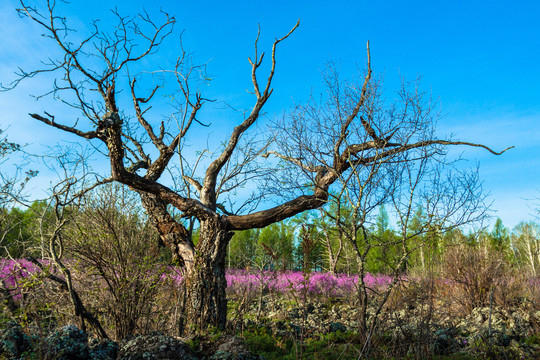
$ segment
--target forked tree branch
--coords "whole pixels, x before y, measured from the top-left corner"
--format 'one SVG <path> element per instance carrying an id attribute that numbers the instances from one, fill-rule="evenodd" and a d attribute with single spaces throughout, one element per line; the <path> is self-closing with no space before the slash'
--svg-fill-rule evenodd
<path id="1" fill-rule="evenodd" d="M 270 89 L 275 70 L 276 60 L 275 56 L 277 44 L 290 36 L 299 25 L 299 20 L 296 25 L 283 37 L 275 40 L 272 49 L 272 61 L 270 73 L 263 94 L 260 94 L 255 74 L 262 61 L 262 57 L 254 63 L 250 60 L 252 67 L 252 77 L 253 83 L 257 97 L 257 101 L 250 114 L 241 124 L 234 128 L 227 145 L 219 157 L 210 164 L 206 172 L 201 195 L 201 201 L 208 206 L 215 209 L 216 199 L 216 183 L 219 172 L 230 158 L 233 152 L 236 148 L 240 138 L 245 131 L 253 125 L 258 118 L 261 110 L 265 104 L 272 92 Z M 257 49 L 257 40 L 255 44 L 255 49 Z"/>
<path id="2" fill-rule="evenodd" d="M 369 40 L 367 43 L 367 70 L 361 92 L 360 98 L 356 104 L 353 110 L 346 120 L 343 124 L 341 128 L 340 136 L 336 141 L 334 148 L 334 155 L 335 159 L 334 162 L 336 162 L 341 146 L 347 137 L 349 127 L 352 122 L 357 116 L 361 108 L 364 104 L 367 98 L 368 85 L 371 79 L 372 70 L 371 69 L 371 57 L 370 53 Z M 364 124 L 362 121 L 362 125 L 366 128 L 366 132 L 370 133 L 369 129 Z"/>

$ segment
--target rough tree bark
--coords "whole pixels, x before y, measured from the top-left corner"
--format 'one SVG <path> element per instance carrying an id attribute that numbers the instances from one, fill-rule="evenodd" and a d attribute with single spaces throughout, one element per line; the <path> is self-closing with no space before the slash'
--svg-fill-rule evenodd
<path id="1" fill-rule="evenodd" d="M 157 230 L 160 236 L 162 243 L 170 250 L 173 257 L 171 263 L 181 265 L 188 273 L 193 267 L 194 261 L 195 247 L 192 241 L 190 232 L 180 223 L 173 218 L 167 209 L 167 204 L 155 196 L 149 193 L 140 193 L 141 201 L 143 206 L 154 226 Z"/>
<path id="2" fill-rule="evenodd" d="M 221 216 L 217 215 L 201 222 L 200 229 L 200 241 L 198 245 L 193 268 L 187 275 L 185 281 L 185 298 L 184 307 L 186 312 L 185 323 L 180 323 L 180 332 L 185 332 L 185 324 L 191 328 L 198 329 L 205 329 L 210 324 L 221 329 L 225 328 L 227 309 L 225 267 L 227 246 L 233 235 L 226 227 Z"/>

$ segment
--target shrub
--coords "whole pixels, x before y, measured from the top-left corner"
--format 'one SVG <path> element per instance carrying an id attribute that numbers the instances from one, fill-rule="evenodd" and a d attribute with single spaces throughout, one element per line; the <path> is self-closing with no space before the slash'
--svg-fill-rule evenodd
<path id="1" fill-rule="evenodd" d="M 504 301 L 507 291 L 511 286 L 511 277 L 508 277 L 508 269 L 506 264 L 500 253 L 481 247 L 479 248 L 466 245 L 461 245 L 448 250 L 445 257 L 445 266 L 442 275 L 448 280 L 446 285 L 453 289 L 448 292 L 469 314 L 473 309 L 490 305 L 492 291 L 494 298 L 497 294 L 499 300 Z"/>

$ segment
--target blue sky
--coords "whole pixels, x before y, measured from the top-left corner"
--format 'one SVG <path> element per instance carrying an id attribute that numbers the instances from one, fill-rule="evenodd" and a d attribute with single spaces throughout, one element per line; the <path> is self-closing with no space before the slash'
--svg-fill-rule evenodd
<path id="1" fill-rule="evenodd" d="M 280 115 L 293 104 L 321 91 L 321 72 L 328 61 L 336 62 L 344 77 L 354 76 L 365 64 L 365 43 L 370 40 L 373 71 L 383 75 L 385 86 L 389 91 L 397 88 L 402 77 L 410 81 L 422 75 L 422 88 L 439 100 L 438 106 L 445 117 L 439 123 L 439 134 L 453 134 L 462 140 L 483 143 L 499 150 L 513 145 L 517 147 L 498 157 L 482 150 L 460 149 L 473 167 L 478 162 L 485 190 L 492 194 L 493 208 L 506 226 L 512 227 L 520 221 L 533 218 L 529 206 L 539 202 L 528 200 L 540 197 L 540 28 L 540 1 L 349 1 L 276 1 L 272 2 L 222 1 L 204 1 L 204 8 L 193 1 L 104 1 L 88 2 L 73 0 L 65 14 L 75 27 L 86 27 L 90 19 L 107 19 L 109 7 L 117 5 L 119 12 L 132 15 L 144 8 L 153 15 L 161 8 L 177 17 L 177 30 L 184 30 L 183 43 L 198 62 L 207 62 L 211 83 L 205 91 L 207 96 L 240 107 L 250 103 L 251 99 L 245 90 L 251 88 L 248 56 L 252 56 L 258 23 L 261 28 L 261 48 L 268 51 L 274 38 L 282 36 L 300 19 L 300 28 L 278 50 L 278 62 L 273 95 L 267 108 L 268 116 Z M 0 82 L 8 82 L 19 65 L 28 69 L 35 67 L 37 60 L 52 53 L 31 23 L 18 18 L 15 12 L 17 1 L 3 0 L 0 4 Z M 8 93 L 0 93 L 0 125 L 12 140 L 30 144 L 29 151 L 36 151 L 59 140 L 71 141 L 76 140 L 31 120 L 26 113 L 43 111 L 43 105 L 32 100 L 27 93 L 39 91 L 41 84 L 33 82 Z M 213 124 L 234 124 L 238 119 L 229 113 L 218 121 L 211 119 L 220 113 L 217 104 L 208 117 Z M 173 61 L 178 49 L 172 40 L 162 54 L 161 62 Z M 64 111 L 56 104 L 47 104 L 48 111 Z"/>

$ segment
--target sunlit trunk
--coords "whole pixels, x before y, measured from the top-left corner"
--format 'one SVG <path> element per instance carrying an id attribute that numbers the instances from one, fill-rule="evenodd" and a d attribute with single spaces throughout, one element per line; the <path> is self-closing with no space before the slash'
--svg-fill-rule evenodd
<path id="1" fill-rule="evenodd" d="M 226 287 L 225 270 L 227 247 L 232 237 L 233 233 L 226 230 L 226 226 L 219 215 L 200 222 L 199 241 L 195 248 L 187 229 L 174 219 L 167 210 L 166 204 L 147 194 L 141 194 L 142 202 L 152 222 L 158 231 L 162 242 L 171 250 L 173 261 L 183 268 L 184 278 L 182 293 L 183 315 L 179 322 L 179 332 L 182 334 L 202 332 L 209 327 L 225 328 L 227 311 Z"/>
<path id="2" fill-rule="evenodd" d="M 226 289 L 227 285 L 225 275 L 226 253 L 227 246 L 232 237 L 233 233 L 225 230 L 218 217 L 202 221 L 200 227 L 200 235 L 193 266 L 186 275 L 184 286 L 184 317 L 181 322 L 179 328 L 181 334 L 196 333 L 204 331 L 209 327 L 215 327 L 219 329 L 224 329 L 226 325 L 227 306 Z"/>
<path id="3" fill-rule="evenodd" d="M 167 204 L 159 200 L 153 195 L 145 193 L 140 193 L 142 203 L 153 225 L 157 229 L 163 244 L 171 251 L 172 257 L 172 263 L 181 266 L 188 271 L 193 266 L 195 250 L 190 233 L 185 227 L 174 219 L 167 210 Z"/>

